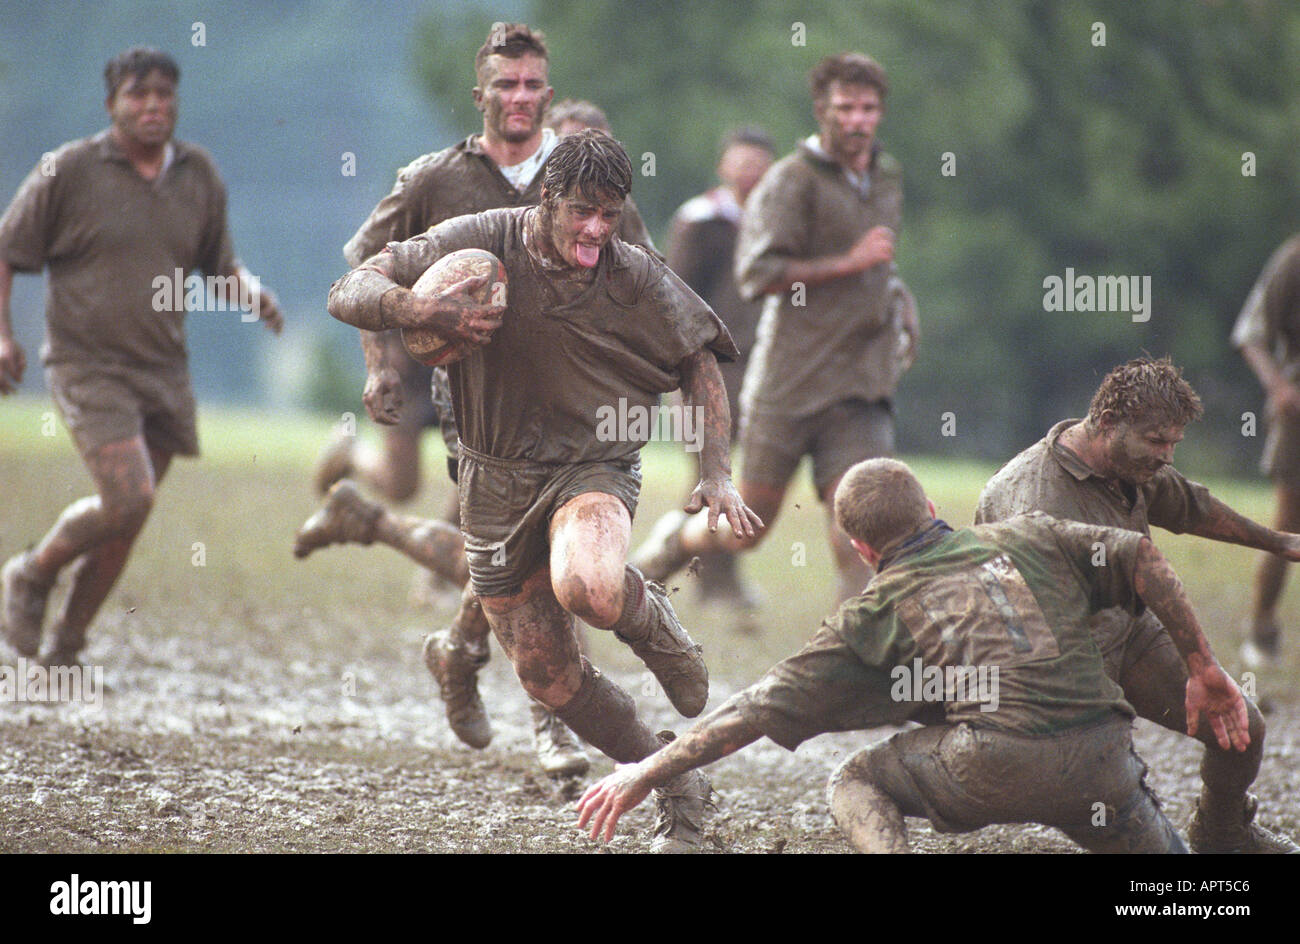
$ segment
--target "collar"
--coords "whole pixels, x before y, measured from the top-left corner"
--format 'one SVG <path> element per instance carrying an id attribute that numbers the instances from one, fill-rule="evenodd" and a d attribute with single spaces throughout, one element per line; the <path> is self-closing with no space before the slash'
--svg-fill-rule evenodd
<path id="1" fill-rule="evenodd" d="M 877 574 L 902 558 L 916 553 L 936 543 L 954 530 L 944 520 L 936 518 L 899 544 L 890 549 L 881 556 L 876 569 Z"/>
<path id="2" fill-rule="evenodd" d="M 731 190 L 724 186 L 719 186 L 692 198 L 682 205 L 678 212 L 679 219 L 685 223 L 698 223 L 715 219 L 721 219 L 733 224 L 738 224 L 741 216 L 742 209 Z"/>
<path id="3" fill-rule="evenodd" d="M 1071 475 L 1079 482 L 1098 475 L 1076 453 L 1059 442 L 1060 437 L 1065 430 L 1084 421 L 1080 419 L 1066 419 L 1053 426 L 1046 436 L 1049 450 L 1054 459 Z"/>
<path id="4" fill-rule="evenodd" d="M 869 191 L 871 174 L 876 168 L 881 149 L 879 142 L 873 141 L 871 156 L 866 172 L 861 176 L 850 171 L 831 157 L 821 146 L 819 135 L 815 132 L 799 143 L 799 147 L 806 156 L 830 169 L 837 170 L 852 187 L 864 196 Z"/>
<path id="5" fill-rule="evenodd" d="M 129 163 L 128 157 L 118 144 L 111 133 L 111 129 L 105 129 L 93 137 L 100 158 L 121 163 Z M 183 142 L 173 138 L 166 143 L 162 168 L 159 175 L 160 180 L 172 164 L 188 157 L 190 148 Z"/>

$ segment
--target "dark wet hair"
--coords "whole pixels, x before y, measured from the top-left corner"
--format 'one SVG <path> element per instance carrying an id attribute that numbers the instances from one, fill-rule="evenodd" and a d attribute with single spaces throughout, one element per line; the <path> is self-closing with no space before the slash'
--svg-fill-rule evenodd
<path id="1" fill-rule="evenodd" d="M 566 98 L 552 104 L 549 108 L 543 125 L 558 133 L 560 126 L 567 121 L 576 121 L 588 127 L 611 133 L 611 127 L 607 117 L 599 106 L 589 101 Z"/>
<path id="2" fill-rule="evenodd" d="M 580 193 L 589 197 L 611 197 L 626 198 L 630 192 L 633 174 L 630 160 L 621 144 L 604 132 L 594 129 L 586 129 L 560 139 L 547 161 L 543 183 L 549 197 L 556 199 Z"/>
<path id="3" fill-rule="evenodd" d="M 765 151 L 770 155 L 775 156 L 776 146 L 774 139 L 762 128 L 755 126 L 744 126 L 730 131 L 722 138 L 719 150 L 719 155 L 725 153 L 729 148 L 739 145 L 756 147 Z"/>
<path id="4" fill-rule="evenodd" d="M 137 46 L 129 49 L 110 60 L 105 66 L 104 77 L 108 98 L 113 98 L 120 86 L 130 78 L 141 80 L 154 71 L 159 71 L 175 83 L 179 83 L 180 70 L 175 60 L 167 54 L 153 47 Z"/>
<path id="5" fill-rule="evenodd" d="M 525 55 L 536 55 L 549 62 L 549 54 L 545 41 L 544 33 L 533 30 L 524 23 L 494 23 L 484 42 L 475 55 L 475 72 L 477 77 L 489 56 L 498 55 L 515 60 Z"/>
<path id="6" fill-rule="evenodd" d="M 868 86 L 876 88 L 882 100 L 888 95 L 888 82 L 885 70 L 877 61 L 864 54 L 853 52 L 845 52 L 823 58 L 809 73 L 810 87 L 814 101 L 821 101 L 827 96 L 830 84 L 835 81 L 847 84 Z"/>
<path id="7" fill-rule="evenodd" d="M 1090 426 L 1099 427 L 1103 413 L 1109 412 L 1116 420 L 1131 424 L 1156 422 L 1162 425 L 1185 426 L 1203 414 L 1200 398 L 1182 376 L 1181 371 L 1167 356 L 1158 360 L 1144 355 L 1112 369 L 1103 380 L 1091 402 L 1087 418 Z"/>

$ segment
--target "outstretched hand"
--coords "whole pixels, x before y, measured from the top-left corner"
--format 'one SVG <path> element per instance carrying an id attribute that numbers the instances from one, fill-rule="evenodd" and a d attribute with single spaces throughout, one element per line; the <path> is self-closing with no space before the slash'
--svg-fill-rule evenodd
<path id="1" fill-rule="evenodd" d="M 697 485 L 684 509 L 689 514 L 694 514 L 708 506 L 708 527 L 710 532 L 716 532 L 720 517 L 725 516 L 733 531 L 738 537 L 751 538 L 766 527 L 760 517 L 744 503 L 730 478 L 723 476 L 719 478 L 705 478 Z"/>
<path id="2" fill-rule="evenodd" d="M 591 821 L 590 838 L 597 839 L 604 828 L 604 842 L 612 840 L 618 819 L 624 813 L 640 804 L 651 793 L 652 785 L 646 781 L 639 763 L 618 768 L 612 773 L 588 788 L 576 805 L 579 814 L 578 827 L 583 828 Z"/>
<path id="3" fill-rule="evenodd" d="M 1232 748 L 1243 752 L 1250 743 L 1248 715 L 1243 694 L 1231 677 L 1215 662 L 1207 662 L 1190 674 L 1186 688 L 1185 707 L 1189 736 L 1196 736 L 1202 713 L 1206 716 L 1221 748 L 1225 750 Z"/>
<path id="4" fill-rule="evenodd" d="M 399 420 L 404 398 L 403 387 L 400 375 L 395 368 L 387 366 L 375 372 L 368 373 L 363 394 L 363 402 L 370 417 L 373 421 L 382 425 L 395 425 Z"/>
<path id="5" fill-rule="evenodd" d="M 20 345 L 10 337 L 0 337 L 0 395 L 6 395 L 15 391 L 23 376 L 26 365 L 25 355 Z"/>

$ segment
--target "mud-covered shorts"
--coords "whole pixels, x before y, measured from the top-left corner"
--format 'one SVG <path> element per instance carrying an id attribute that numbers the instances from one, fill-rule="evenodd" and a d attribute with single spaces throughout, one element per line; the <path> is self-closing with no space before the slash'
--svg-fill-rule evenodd
<path id="1" fill-rule="evenodd" d="M 1277 483 L 1300 489 L 1300 418 L 1287 416 L 1274 416 L 1269 419 L 1268 431 L 1261 461 L 1261 470 Z"/>
<path id="2" fill-rule="evenodd" d="M 905 816 L 926 817 L 939 832 L 968 832 L 990 824 L 1034 822 L 1056 827 L 1089 851 L 1117 853 L 1185 853 L 1185 846 L 1145 782 L 1146 766 L 1132 748 L 1130 721 L 1120 717 L 1047 735 L 1015 734 L 970 724 L 938 725 L 906 731 L 851 756 L 832 776 L 831 788 L 846 778 L 866 780 L 891 797 Z"/>
<path id="3" fill-rule="evenodd" d="M 462 528 L 472 587 L 480 597 L 510 596 L 519 592 L 525 579 L 550 562 L 549 530 L 551 518 L 564 504 L 581 494 L 592 492 L 605 493 L 620 499 L 634 517 L 641 483 L 639 458 L 628 462 L 593 462 L 558 464 L 492 458 L 473 451 L 461 443 L 459 450 L 458 481 Z"/>
<path id="4" fill-rule="evenodd" d="M 150 448 L 179 455 L 197 456 L 199 452 L 196 418 L 196 405 L 187 369 L 142 369 L 113 364 L 81 364 L 62 362 L 46 366 L 46 376 L 54 401 L 65 421 L 80 453 L 86 458 L 107 444 L 126 440 L 142 435 Z"/>
<path id="5" fill-rule="evenodd" d="M 812 456 L 814 485 L 820 495 L 852 466 L 866 459 L 892 455 L 894 443 L 894 422 L 892 406 L 888 400 L 868 401 L 856 399 L 833 404 L 810 416 L 800 417 L 783 416 L 754 409 L 744 414 L 739 439 L 742 448 L 741 479 L 746 482 L 781 488 L 788 485 L 805 453 Z"/>

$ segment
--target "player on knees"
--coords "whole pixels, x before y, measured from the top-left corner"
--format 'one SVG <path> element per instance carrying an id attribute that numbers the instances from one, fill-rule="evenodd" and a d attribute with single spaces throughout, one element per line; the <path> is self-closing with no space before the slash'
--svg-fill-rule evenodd
<path id="1" fill-rule="evenodd" d="M 909 730 L 854 756 L 838 770 L 829 788 L 832 813 L 856 849 L 873 852 L 907 851 L 904 816 L 927 817 L 940 831 L 970 831 L 992 823 L 1036 822 L 1056 827 L 1094 851 L 1177 852 L 1186 850 L 1143 781 L 1145 769 L 1132 750 L 1130 730 L 1134 711 L 1105 673 L 1088 619 L 1099 606 L 1150 607 L 1162 617 L 1188 669 L 1185 702 L 1190 733 L 1205 727 L 1224 749 L 1243 750 L 1249 743 L 1245 702 L 1235 684 L 1217 664 L 1172 569 L 1147 538 L 1137 533 L 1058 520 L 1039 514 L 956 532 L 934 516 L 934 508 L 905 464 L 876 458 L 849 469 L 835 497 L 835 516 L 876 575 L 863 593 L 844 603 L 803 648 L 659 752 L 592 785 L 578 804 L 580 824 L 610 839 L 620 815 L 640 802 L 655 785 L 739 750 L 764 735 L 790 750 L 817 734 L 900 724 L 942 711 L 943 723 Z"/>

